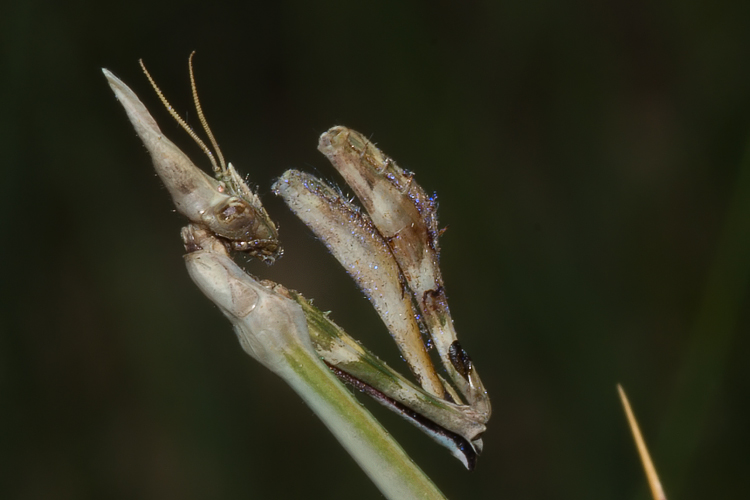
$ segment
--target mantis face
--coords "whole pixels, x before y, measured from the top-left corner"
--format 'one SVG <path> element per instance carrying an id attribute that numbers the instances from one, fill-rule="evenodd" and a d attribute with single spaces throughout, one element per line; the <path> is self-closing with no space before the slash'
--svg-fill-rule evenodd
<path id="1" fill-rule="evenodd" d="M 259 199 L 237 172 L 231 163 L 225 163 L 222 153 L 205 119 L 198 99 L 193 74 L 191 53 L 190 74 L 196 111 L 219 161 L 214 158 L 214 154 L 197 135 L 172 108 L 142 63 L 142 67 L 157 94 L 175 120 L 182 126 L 209 158 L 216 178 L 211 177 L 198 167 L 173 143 L 165 137 L 148 111 L 132 90 L 107 70 L 103 70 L 114 92 L 126 111 L 131 122 L 151 155 L 157 173 L 168 190 L 178 211 L 193 223 L 207 228 L 232 250 L 244 252 L 269 264 L 284 253 L 278 241 L 278 231 Z"/>

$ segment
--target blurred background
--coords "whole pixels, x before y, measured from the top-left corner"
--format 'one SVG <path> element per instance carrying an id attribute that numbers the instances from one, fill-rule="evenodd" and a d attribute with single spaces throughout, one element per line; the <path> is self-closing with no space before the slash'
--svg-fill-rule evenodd
<path id="1" fill-rule="evenodd" d="M 9 0 L 0 4 L 0 121 L 2 240 L 0 295 L 0 497 L 12 499 L 161 498 L 380 498 L 378 492 L 307 407 L 289 388 L 242 352 L 227 322 L 192 284 L 183 268 L 180 217 L 99 69 L 105 66 L 134 88 L 169 137 L 203 167 L 209 163 L 161 107 L 137 64 L 142 57 L 174 107 L 195 127 L 186 62 L 192 49 L 203 107 L 226 156 L 256 185 L 279 228 L 287 254 L 273 267 L 249 261 L 248 271 L 300 291 L 394 367 L 406 370 L 377 315 L 330 255 L 270 192 L 270 184 L 287 168 L 303 169 L 339 183 L 336 172 L 316 150 L 318 135 L 337 123 L 362 131 L 439 198 L 443 273 L 457 330 L 491 394 L 494 411 L 477 469 L 472 473 L 412 427 L 377 407 L 371 409 L 451 499 L 646 499 L 645 479 L 615 390 L 618 382 L 627 389 L 669 498 L 741 497 L 748 491 L 748 356 L 750 324 L 750 36 L 749 2 L 426 1 L 336 2 L 51 2 Z"/>

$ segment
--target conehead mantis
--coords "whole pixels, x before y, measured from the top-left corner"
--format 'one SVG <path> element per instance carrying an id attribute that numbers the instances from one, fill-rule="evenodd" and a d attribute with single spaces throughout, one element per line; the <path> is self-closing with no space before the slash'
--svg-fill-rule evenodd
<path id="1" fill-rule="evenodd" d="M 351 397 L 327 387 L 335 377 L 361 389 L 414 424 L 452 452 L 468 469 L 473 469 L 491 411 L 487 393 L 470 358 L 459 344 L 448 307 L 438 263 L 439 248 L 435 198 L 427 196 L 411 174 L 405 171 L 360 134 L 344 127 L 334 127 L 320 137 L 319 149 L 339 171 L 362 203 L 364 211 L 345 198 L 338 189 L 306 173 L 289 170 L 274 185 L 273 190 L 312 229 L 356 281 L 380 314 L 421 386 L 411 383 L 356 342 L 302 296 L 279 285 L 255 280 L 234 264 L 228 252 L 244 252 L 269 264 L 282 255 L 277 229 L 260 200 L 223 156 L 205 120 L 197 95 L 190 54 L 190 78 L 197 114 L 214 150 L 209 149 L 172 108 L 142 64 L 144 71 L 166 108 L 209 157 L 216 177 L 208 176 L 162 134 L 154 119 L 132 90 L 105 68 L 103 73 L 153 159 L 155 169 L 169 191 L 176 208 L 191 222 L 183 231 L 189 273 L 201 290 L 220 308 L 233 325 L 242 346 L 252 356 L 286 380 L 321 417 L 370 476 L 389 476 L 388 480 L 372 478 L 390 498 L 402 498 L 409 485 L 394 493 L 385 492 L 400 482 L 392 478 L 404 473 L 412 482 L 417 474 L 408 458 L 398 460 L 395 473 L 356 443 L 363 428 L 374 435 L 372 418 L 337 414 Z M 420 335 L 424 329 L 430 334 L 449 379 L 442 378 L 433 365 Z M 341 433 L 337 429 L 347 417 L 358 422 Z M 384 446 L 385 439 L 380 435 L 363 448 Z M 430 481 L 419 480 L 420 487 L 430 491 Z"/>

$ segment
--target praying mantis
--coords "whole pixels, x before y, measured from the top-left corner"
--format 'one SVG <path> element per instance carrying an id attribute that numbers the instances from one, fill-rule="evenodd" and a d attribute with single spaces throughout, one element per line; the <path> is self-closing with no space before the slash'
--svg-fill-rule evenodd
<path id="1" fill-rule="evenodd" d="M 301 295 L 278 284 L 253 278 L 233 261 L 229 252 L 241 252 L 270 264 L 283 254 L 276 226 L 258 198 L 230 163 L 226 163 L 203 114 L 197 94 L 192 64 L 193 52 L 189 60 L 191 85 L 197 114 L 213 148 L 209 148 L 174 111 L 141 61 L 148 79 L 169 112 L 200 146 L 212 162 L 214 178 L 199 168 L 165 136 L 135 93 L 106 68 L 103 73 L 151 156 L 156 171 L 169 192 L 178 211 L 190 221 L 182 231 L 187 269 L 194 282 L 231 322 L 244 350 L 289 383 L 321 418 L 388 498 L 443 498 L 441 493 L 369 414 L 338 381 L 352 385 L 410 421 L 451 452 L 467 468 L 473 470 L 491 412 L 490 400 L 473 363 L 457 339 L 438 263 L 439 251 L 435 196 L 428 196 L 415 180 L 360 133 L 337 125 L 321 135 L 318 148 L 332 163 L 359 199 L 362 209 L 346 198 L 339 189 L 307 173 L 290 169 L 275 182 L 272 189 L 330 250 L 372 303 L 395 340 L 418 383 L 412 383 L 358 343 Z M 446 376 L 437 372 L 423 340 L 423 330 L 429 333 Z"/>

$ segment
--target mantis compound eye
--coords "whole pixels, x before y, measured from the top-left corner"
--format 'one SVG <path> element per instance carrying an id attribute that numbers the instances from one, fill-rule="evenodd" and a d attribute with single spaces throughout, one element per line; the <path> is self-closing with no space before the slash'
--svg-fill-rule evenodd
<path id="1" fill-rule="evenodd" d="M 213 210 L 209 211 L 204 218 L 203 223 L 216 235 L 229 241 L 234 250 L 248 253 L 253 256 L 259 258 L 267 263 L 271 263 L 281 255 L 282 251 L 278 242 L 278 234 L 275 227 L 266 214 L 244 199 L 236 196 L 231 196 L 223 199 L 214 205 Z"/>
<path id="2" fill-rule="evenodd" d="M 237 197 L 229 197 L 217 205 L 214 210 L 214 220 L 209 224 L 211 228 L 218 235 L 231 240 L 248 239 L 261 239 L 265 236 L 256 234 L 259 223 L 257 211 L 245 201 Z"/>
<path id="3" fill-rule="evenodd" d="M 228 226 L 235 224 L 239 221 L 244 221 L 248 211 L 248 207 L 247 204 L 236 198 L 232 198 L 218 210 L 217 219 Z"/>

